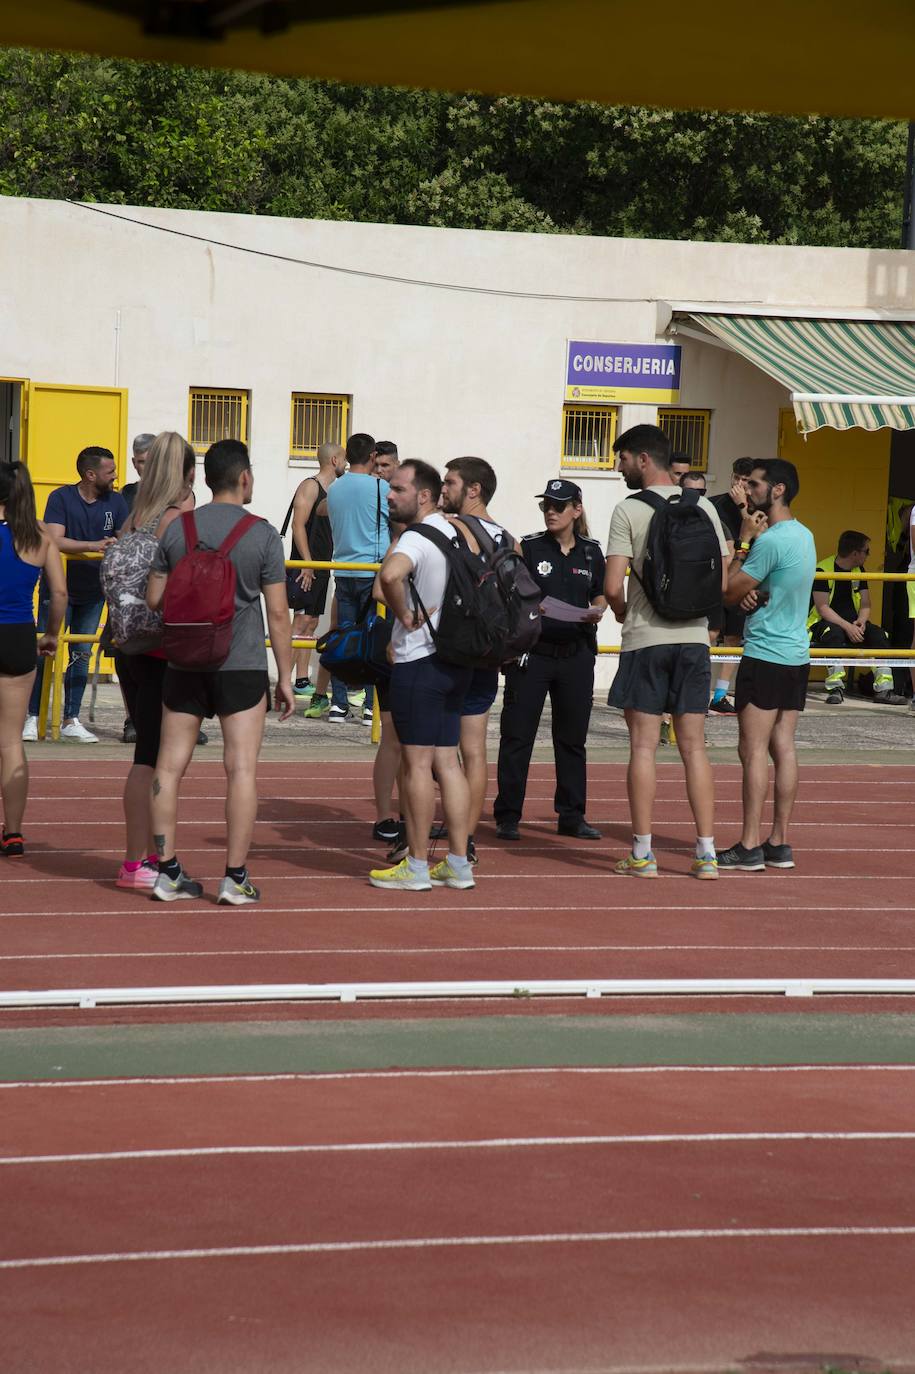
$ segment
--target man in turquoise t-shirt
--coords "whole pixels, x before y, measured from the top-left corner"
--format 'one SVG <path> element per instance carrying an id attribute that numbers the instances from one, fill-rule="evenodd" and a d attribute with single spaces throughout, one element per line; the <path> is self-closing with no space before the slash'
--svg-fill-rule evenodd
<path id="1" fill-rule="evenodd" d="M 743 830 L 739 842 L 718 856 L 719 871 L 763 871 L 766 866 L 785 869 L 795 867 L 787 832 L 798 784 L 795 738 L 798 715 L 804 709 L 809 671 L 809 640 L 806 625 L 816 564 L 815 544 L 811 532 L 791 515 L 790 504 L 800 487 L 795 465 L 780 459 L 758 460 L 748 480 L 748 510 L 729 570 L 725 602 L 748 610 L 743 655 L 736 680 L 735 701 L 739 724 L 739 749 L 743 770 Z M 767 840 L 761 841 L 760 822 L 768 787 L 768 758 L 771 753 L 775 774 L 775 803 L 772 830 Z"/>

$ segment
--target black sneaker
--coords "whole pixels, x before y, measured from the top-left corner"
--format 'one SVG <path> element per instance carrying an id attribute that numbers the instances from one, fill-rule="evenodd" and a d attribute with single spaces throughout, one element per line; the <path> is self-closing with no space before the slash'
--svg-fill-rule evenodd
<path id="1" fill-rule="evenodd" d="M 24 857 L 24 843 L 22 834 L 18 832 L 4 832 L 0 838 L 0 856 L 12 858 Z"/>
<path id="2" fill-rule="evenodd" d="M 398 864 L 404 860 L 409 854 L 409 846 L 405 832 L 394 844 L 386 856 L 386 862 L 393 866 Z"/>
<path id="3" fill-rule="evenodd" d="M 506 821 L 497 822 L 496 831 L 497 837 L 502 840 L 517 841 L 521 839 L 518 822 Z"/>
<path id="4" fill-rule="evenodd" d="M 429 840 L 437 840 L 447 838 L 448 833 L 446 824 L 443 822 L 433 823 L 430 828 L 429 835 Z"/>
<path id="5" fill-rule="evenodd" d="M 200 882 L 190 879 L 182 869 L 177 878 L 173 879 L 165 872 L 160 871 L 151 892 L 152 899 L 164 902 L 170 902 L 183 899 L 199 899 L 203 894 L 203 886 Z"/>
<path id="6" fill-rule="evenodd" d="M 738 715 L 736 707 L 726 695 L 718 700 L 713 700 L 710 704 L 708 709 L 709 713 L 714 714 L 730 716 Z"/>
<path id="7" fill-rule="evenodd" d="M 137 739 L 136 729 L 132 721 L 129 718 L 125 720 L 122 732 L 121 742 L 125 744 L 135 744 Z"/>
<path id="8" fill-rule="evenodd" d="M 391 845 L 400 838 L 402 823 L 393 817 L 374 823 L 372 834 L 375 841 Z"/>
<path id="9" fill-rule="evenodd" d="M 473 836 L 468 839 L 467 851 L 466 855 L 468 862 L 472 865 L 478 865 L 478 857 Z"/>
<path id="10" fill-rule="evenodd" d="M 845 693 L 843 687 L 833 687 L 828 692 L 825 698 L 825 704 L 834 705 L 842 704 L 844 701 Z"/>
<path id="11" fill-rule="evenodd" d="M 762 850 L 766 866 L 781 869 L 791 869 L 795 867 L 792 848 L 789 844 L 773 845 L 768 841 L 764 841 L 762 846 Z"/>
<path id="12" fill-rule="evenodd" d="M 747 849 L 739 842 L 733 846 L 723 851 L 718 851 L 717 859 L 719 872 L 725 871 L 742 871 L 753 872 L 764 871 L 766 864 L 762 845 Z"/>

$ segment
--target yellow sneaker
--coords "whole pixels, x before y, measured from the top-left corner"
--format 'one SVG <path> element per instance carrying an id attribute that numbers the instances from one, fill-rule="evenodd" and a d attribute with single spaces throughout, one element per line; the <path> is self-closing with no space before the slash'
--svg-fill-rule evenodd
<path id="1" fill-rule="evenodd" d="M 463 873 L 458 873 L 446 858 L 433 867 L 430 872 L 430 880 L 433 886 L 446 886 L 457 889 L 468 889 L 476 887 L 472 873 L 469 868 Z"/>
<path id="2" fill-rule="evenodd" d="M 408 858 L 404 858 L 401 862 L 390 868 L 370 870 L 369 883 L 378 888 L 387 888 L 400 890 L 417 891 L 431 890 L 432 882 L 427 874 L 419 875 L 413 871 Z"/>
<path id="3" fill-rule="evenodd" d="M 657 862 L 652 852 L 644 859 L 638 859 L 631 853 L 615 864 L 614 870 L 615 874 L 646 878 L 658 878 Z"/>
<path id="4" fill-rule="evenodd" d="M 701 880 L 718 880 L 718 865 L 716 857 L 707 854 L 693 860 L 690 871 L 692 876 Z"/>

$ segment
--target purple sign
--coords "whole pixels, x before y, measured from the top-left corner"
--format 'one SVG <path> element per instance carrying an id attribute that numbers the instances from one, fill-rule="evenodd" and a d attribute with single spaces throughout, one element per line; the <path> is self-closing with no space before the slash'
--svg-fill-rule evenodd
<path id="1" fill-rule="evenodd" d="M 568 345 L 566 391 L 567 398 L 597 399 L 614 400 L 670 401 L 677 398 L 680 389 L 681 349 L 678 345 L 660 344 L 628 344 L 570 341 Z"/>

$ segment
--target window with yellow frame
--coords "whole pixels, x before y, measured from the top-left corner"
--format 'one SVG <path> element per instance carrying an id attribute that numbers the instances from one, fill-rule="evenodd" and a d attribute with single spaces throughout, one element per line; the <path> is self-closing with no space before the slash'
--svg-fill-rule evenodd
<path id="1" fill-rule="evenodd" d="M 563 411 L 561 467 L 572 469 L 612 470 L 614 465 L 613 443 L 617 434 L 618 408 L 614 406 L 589 406 L 574 404 L 565 404 Z"/>
<path id="2" fill-rule="evenodd" d="M 291 393 L 290 457 L 296 459 L 315 459 L 320 445 L 329 442 L 345 445 L 348 431 L 349 396 L 321 393 Z"/>
<path id="3" fill-rule="evenodd" d="M 192 388 L 189 393 L 189 424 L 188 428 L 190 443 L 198 455 L 205 454 L 210 445 L 220 440 L 230 438 L 237 439 L 247 444 L 249 440 L 248 426 L 249 418 L 249 392 L 241 390 Z"/>
<path id="4" fill-rule="evenodd" d="M 687 410 L 676 408 L 658 408 L 658 425 L 667 435 L 670 440 L 673 450 L 685 453 L 689 456 L 692 469 L 707 471 L 710 419 L 710 410 Z"/>

